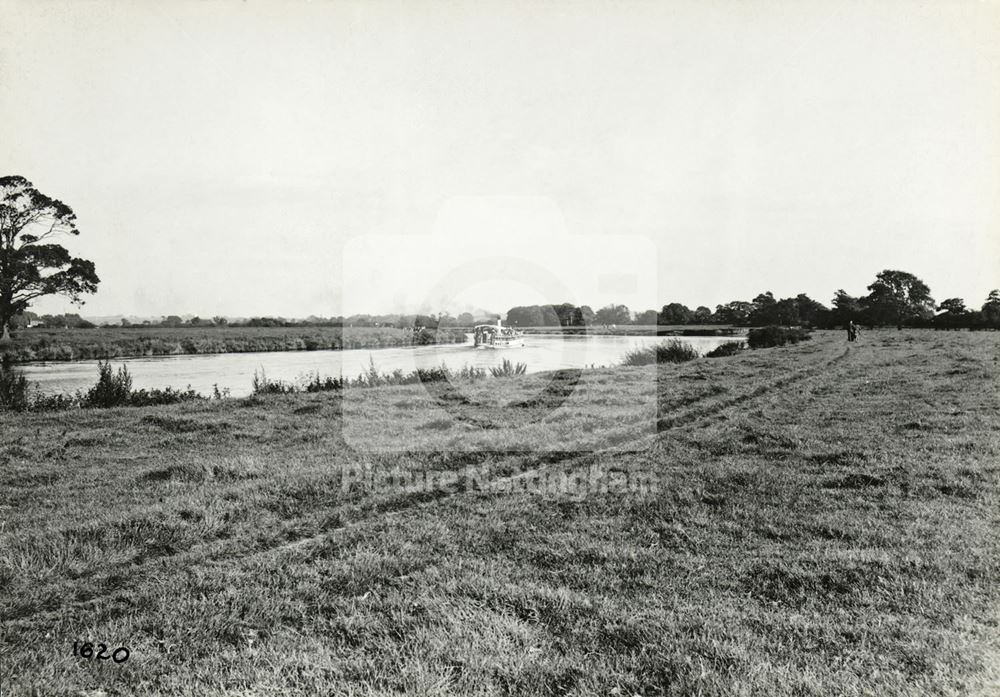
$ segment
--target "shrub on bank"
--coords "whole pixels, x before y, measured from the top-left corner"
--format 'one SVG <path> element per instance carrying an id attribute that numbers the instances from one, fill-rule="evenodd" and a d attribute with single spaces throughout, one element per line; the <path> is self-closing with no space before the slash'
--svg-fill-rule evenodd
<path id="1" fill-rule="evenodd" d="M 328 376 L 323 377 L 317 372 L 312 374 L 308 374 L 304 383 L 304 390 L 308 393 L 313 393 L 329 391 L 338 391 L 344 388 L 345 382 L 343 378 L 339 378 Z"/>
<path id="2" fill-rule="evenodd" d="M 448 381 L 452 378 L 450 370 L 446 366 L 442 365 L 441 367 L 429 368 L 418 368 L 411 374 L 416 378 L 414 382 L 426 383 L 427 382 L 439 382 Z"/>
<path id="3" fill-rule="evenodd" d="M 132 379 L 125 365 L 121 366 L 117 371 L 113 371 L 110 362 L 100 362 L 99 367 L 99 375 L 97 383 L 79 401 L 79 406 L 86 408 L 108 408 L 126 406 L 140 407 L 166 405 L 204 398 L 188 386 L 185 391 L 169 387 L 162 389 L 157 388 L 136 390 L 132 390 Z M 48 408 L 66 408 L 72 405 L 72 398 L 61 397 L 39 398 L 39 406 L 48 405 Z"/>
<path id="4" fill-rule="evenodd" d="M 681 363 L 699 358 L 699 353 L 691 344 L 674 339 L 655 346 L 639 349 L 634 349 L 628 352 L 623 359 L 622 364 L 628 366 L 639 366 L 657 363 Z"/>
<path id="5" fill-rule="evenodd" d="M 108 408 L 128 405 L 132 390 L 132 379 L 125 365 L 121 366 L 117 372 L 112 371 L 110 361 L 101 361 L 99 365 L 99 375 L 97 383 L 87 392 L 85 399 L 84 406 L 89 407 Z"/>
<path id="6" fill-rule="evenodd" d="M 23 411 L 29 408 L 29 383 L 25 376 L 13 370 L 13 359 L 8 355 L 4 354 L 0 359 L 0 409 L 16 411 Z"/>
<path id="7" fill-rule="evenodd" d="M 690 361 L 699 357 L 698 351 L 690 344 L 686 342 L 674 340 L 655 346 L 656 363 L 678 363 Z"/>
<path id="8" fill-rule="evenodd" d="M 773 325 L 750 329 L 747 342 L 752 349 L 783 346 L 787 344 L 795 344 L 812 338 L 810 334 L 806 329 L 791 327 L 784 327 Z"/>
<path id="9" fill-rule="evenodd" d="M 487 374 L 485 369 L 466 364 L 457 372 L 457 377 L 461 380 L 472 382 L 485 378 Z"/>
<path id="10" fill-rule="evenodd" d="M 137 407 L 166 405 L 202 399 L 202 395 L 189 387 L 185 391 L 169 387 L 162 389 L 144 389 L 132 392 L 126 405 Z"/>
<path id="11" fill-rule="evenodd" d="M 297 387 L 293 384 L 278 380 L 272 380 L 267 377 L 265 372 L 262 368 L 259 372 L 255 370 L 252 381 L 252 395 L 273 394 L 285 394 L 294 393 L 298 391 Z"/>
<path id="12" fill-rule="evenodd" d="M 622 361 L 622 365 L 627 366 L 640 366 L 655 363 L 656 355 L 651 348 L 641 349 L 636 348 L 631 350 L 625 354 Z"/>
<path id="13" fill-rule="evenodd" d="M 46 411 L 61 411 L 81 408 L 83 404 L 83 396 L 78 390 L 75 394 L 59 394 L 51 395 L 37 394 L 33 395 L 30 406 L 31 411 L 45 412 Z"/>
<path id="14" fill-rule="evenodd" d="M 727 357 L 735 355 L 746 349 L 743 342 L 735 341 L 730 341 L 721 344 L 707 353 L 706 357 L 714 358 L 719 357 Z"/>

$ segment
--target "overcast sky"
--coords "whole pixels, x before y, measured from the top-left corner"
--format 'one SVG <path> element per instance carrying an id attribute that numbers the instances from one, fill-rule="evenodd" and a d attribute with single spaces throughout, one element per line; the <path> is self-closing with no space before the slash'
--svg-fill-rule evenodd
<path id="1" fill-rule="evenodd" d="M 504 310 L 521 302 L 644 303 L 718 304 L 772 290 L 778 297 L 805 292 L 827 304 L 838 287 L 859 295 L 884 267 L 911 271 L 929 283 L 936 300 L 958 295 L 977 308 L 1000 279 L 1000 2 L 620 2 L 526 3 L 511 2 L 68 2 L 0 0 L 0 171 L 20 175 L 76 209 L 82 234 L 71 243 L 75 252 L 94 260 L 103 283 L 82 314 L 318 315 L 450 305 Z M 40 303 L 41 311 L 74 311 L 67 302 Z"/>

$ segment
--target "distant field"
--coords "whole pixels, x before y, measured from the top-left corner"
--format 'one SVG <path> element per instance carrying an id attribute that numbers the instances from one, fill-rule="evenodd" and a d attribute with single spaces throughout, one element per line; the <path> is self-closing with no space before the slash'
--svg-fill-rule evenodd
<path id="1" fill-rule="evenodd" d="M 867 331 L 859 343 L 847 345 L 839 332 L 821 332 L 804 344 L 676 365 L 535 375 L 456 386 L 411 386 L 193 403 L 168 407 L 0 416 L 0 619 L 4 694 L 172 694 L 739 695 L 1000 695 L 1000 451 L 999 334 Z M 128 647 L 131 657 L 122 664 L 73 657 L 74 640 Z M 432 482 L 430 487 L 378 484 L 358 473 L 392 473 L 398 482 Z"/>
<path id="2" fill-rule="evenodd" d="M 3 349 L 13 354 L 17 361 L 45 360 L 50 361 L 186 354 L 198 354 L 397 347 L 421 343 L 453 343 L 465 341 L 465 330 L 449 329 L 433 332 L 416 333 L 410 328 L 399 329 L 386 327 L 370 328 L 308 327 L 273 328 L 251 327 L 208 327 L 157 328 L 31 329 L 18 332 L 11 346 Z"/>

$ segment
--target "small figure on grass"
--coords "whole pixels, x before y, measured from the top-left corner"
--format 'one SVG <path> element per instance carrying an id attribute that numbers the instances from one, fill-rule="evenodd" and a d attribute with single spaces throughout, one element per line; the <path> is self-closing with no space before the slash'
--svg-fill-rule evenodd
<path id="1" fill-rule="evenodd" d="M 858 327 L 851 319 L 847 326 L 847 336 L 849 342 L 856 342 L 859 331 Z"/>

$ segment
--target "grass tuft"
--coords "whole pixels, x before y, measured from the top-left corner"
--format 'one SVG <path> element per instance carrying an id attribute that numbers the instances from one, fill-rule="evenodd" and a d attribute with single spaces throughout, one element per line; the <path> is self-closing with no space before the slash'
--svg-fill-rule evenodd
<path id="1" fill-rule="evenodd" d="M 491 373 L 494 378 L 509 378 L 520 375 L 525 375 L 527 368 L 527 364 L 520 362 L 514 364 L 508 358 L 503 358 L 501 364 L 490 369 Z"/>

